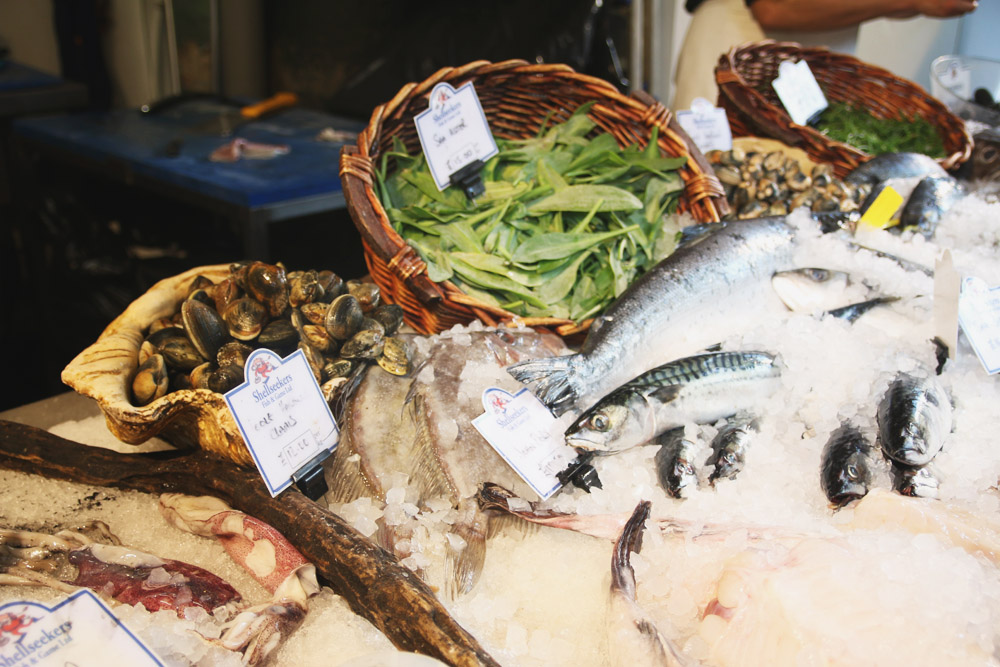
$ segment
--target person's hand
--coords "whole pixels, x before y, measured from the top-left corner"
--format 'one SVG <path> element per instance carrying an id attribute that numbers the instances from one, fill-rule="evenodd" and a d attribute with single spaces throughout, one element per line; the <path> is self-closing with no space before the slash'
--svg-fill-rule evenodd
<path id="1" fill-rule="evenodd" d="M 977 0 L 916 0 L 914 9 L 915 13 L 931 17 L 940 18 L 947 18 L 961 16 L 975 10 L 978 4 Z"/>

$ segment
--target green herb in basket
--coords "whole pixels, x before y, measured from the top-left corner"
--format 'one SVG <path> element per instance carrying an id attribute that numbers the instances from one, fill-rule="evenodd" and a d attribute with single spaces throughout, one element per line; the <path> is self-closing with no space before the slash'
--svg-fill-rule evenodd
<path id="1" fill-rule="evenodd" d="M 885 119 L 877 118 L 865 110 L 844 103 L 832 102 L 815 123 L 816 129 L 837 142 L 845 143 L 871 155 L 898 152 L 915 152 L 938 158 L 946 156 L 941 136 L 936 127 L 926 119 L 918 116 L 909 117 L 901 113 L 898 119 Z"/>
<path id="2" fill-rule="evenodd" d="M 395 230 L 417 251 L 428 266 L 428 276 L 435 281 L 451 280 L 472 297 L 524 316 L 566 318 L 579 322 L 600 312 L 632 282 L 675 248 L 680 229 L 674 215 L 684 183 L 677 171 L 688 158 L 660 156 L 655 127 L 645 148 L 634 145 L 622 149 L 610 134 L 591 135 L 596 125 L 586 114 L 590 105 L 584 105 L 563 123 L 543 128 L 537 136 L 526 140 L 497 140 L 499 154 L 487 162 L 482 171 L 485 193 L 470 203 L 456 187 L 438 193 L 422 154 L 409 156 L 399 142 L 382 157 L 375 188 Z M 394 173 L 387 175 L 388 159 L 396 161 Z"/>

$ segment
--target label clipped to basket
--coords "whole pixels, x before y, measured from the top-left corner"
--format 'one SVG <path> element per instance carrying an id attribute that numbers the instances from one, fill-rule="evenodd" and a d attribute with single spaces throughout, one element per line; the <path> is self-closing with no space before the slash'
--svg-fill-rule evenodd
<path id="1" fill-rule="evenodd" d="M 707 153 L 713 150 L 726 151 L 732 149 L 732 135 L 730 125 L 724 109 L 715 106 L 709 101 L 698 96 L 692 101 L 690 110 L 678 111 L 676 117 L 679 123 L 691 138 L 702 153 Z"/>
<path id="2" fill-rule="evenodd" d="M 484 391 L 482 398 L 485 413 L 473 420 L 473 424 L 480 433 L 521 478 L 544 500 L 550 497 L 563 485 L 557 475 L 566 469 L 576 457 L 576 452 L 565 443 L 562 426 L 540 400 L 525 387 L 513 395 L 502 389 L 491 387 Z"/>
<path id="3" fill-rule="evenodd" d="M 336 448 L 339 440 L 339 430 L 324 396 L 302 350 L 297 350 L 284 359 L 269 349 L 258 349 L 249 356 L 244 367 L 245 382 L 225 394 L 225 398 L 258 469 L 273 497 L 301 478 L 306 468 L 313 469 Z"/>
<path id="4" fill-rule="evenodd" d="M 439 190 L 443 190 L 451 184 L 453 175 L 477 160 L 484 162 L 499 152 L 472 81 L 456 89 L 446 82 L 437 84 L 431 91 L 428 109 L 415 116 L 414 119 L 420 142 L 433 178 Z"/>
<path id="5" fill-rule="evenodd" d="M 960 326 L 968 338 L 979 359 L 987 373 L 994 374 L 1000 371 L 1000 287 L 990 287 L 984 280 L 974 277 L 965 277 L 962 282 L 958 308 L 958 318 Z"/>
<path id="6" fill-rule="evenodd" d="M 806 61 L 801 60 L 796 63 L 789 61 L 783 61 L 779 66 L 778 76 L 773 80 L 772 86 L 793 122 L 799 125 L 806 125 L 828 107 L 827 100 Z"/>

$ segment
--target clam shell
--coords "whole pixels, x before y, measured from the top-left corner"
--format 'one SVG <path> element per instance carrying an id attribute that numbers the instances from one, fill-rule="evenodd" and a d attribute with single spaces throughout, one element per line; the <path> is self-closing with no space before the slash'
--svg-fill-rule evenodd
<path id="1" fill-rule="evenodd" d="M 207 360 L 214 359 L 220 347 L 230 339 L 227 325 L 220 314 L 214 308 L 214 301 L 212 305 L 189 297 L 181 306 L 181 312 L 185 330 L 191 342 L 202 356 Z"/>
<path id="2" fill-rule="evenodd" d="M 240 341 L 249 341 L 258 337 L 266 323 L 268 318 L 266 307 L 252 297 L 242 297 L 231 302 L 224 312 L 224 319 L 230 336 Z"/>
<path id="3" fill-rule="evenodd" d="M 229 274 L 228 264 L 197 268 L 159 282 L 129 305 L 122 314 L 110 323 L 96 341 L 78 354 L 62 371 L 61 380 L 78 393 L 94 399 L 104 413 L 109 430 L 120 440 L 129 444 L 139 444 L 157 435 L 180 448 L 202 447 L 252 469 L 254 464 L 223 396 L 202 390 L 179 390 L 155 399 L 145 406 L 135 406 L 131 400 L 131 380 L 138 366 L 138 351 L 149 324 L 162 317 L 171 317 L 186 296 L 191 280 L 200 273 L 220 281 Z"/>
<path id="4" fill-rule="evenodd" d="M 338 340 L 344 341 L 349 339 L 359 331 L 364 318 L 364 313 L 358 300 L 353 294 L 344 294 L 339 296 L 331 303 L 325 319 L 325 327 L 330 336 Z"/>

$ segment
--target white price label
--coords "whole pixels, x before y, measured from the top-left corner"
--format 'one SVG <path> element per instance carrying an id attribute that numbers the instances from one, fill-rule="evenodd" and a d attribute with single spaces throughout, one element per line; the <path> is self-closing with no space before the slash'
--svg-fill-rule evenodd
<path id="1" fill-rule="evenodd" d="M 990 288 L 983 280 L 973 277 L 963 279 L 958 308 L 958 318 L 960 326 L 970 341 L 985 370 L 991 375 L 1000 371 L 1000 287 Z"/>
<path id="2" fill-rule="evenodd" d="M 428 109 L 417 115 L 414 119 L 421 145 L 438 190 L 444 190 L 450 183 L 452 175 L 463 167 L 477 160 L 485 161 L 499 151 L 472 83 L 468 82 L 456 90 L 450 84 L 441 82 L 431 90 Z"/>
<path id="3" fill-rule="evenodd" d="M 339 431 L 329 407 L 302 350 L 297 350 L 284 359 L 268 349 L 258 349 L 249 356 L 244 367 L 245 382 L 224 395 L 226 401 L 271 495 L 275 496 L 291 484 L 293 475 L 306 463 L 324 451 L 333 451 L 339 440 Z"/>
<path id="4" fill-rule="evenodd" d="M 541 402 L 525 387 L 513 395 L 503 389 L 487 388 L 482 397 L 485 413 L 473 420 L 473 425 L 500 455 L 543 500 L 550 497 L 563 485 L 556 476 L 568 467 L 576 456 L 576 452 L 566 444 L 561 424 Z"/>
<path id="5" fill-rule="evenodd" d="M 806 61 L 801 60 L 794 64 L 790 61 L 783 61 L 779 66 L 779 75 L 771 82 L 774 89 L 793 122 L 799 125 L 806 125 L 810 118 L 827 108 L 828 103 L 820 87 Z"/>
<path id="6" fill-rule="evenodd" d="M 971 71 L 968 66 L 953 62 L 942 72 L 938 74 L 938 78 L 943 86 L 956 96 L 964 100 L 971 100 L 973 96 Z"/>
<path id="7" fill-rule="evenodd" d="M 716 107 L 706 99 L 700 97 L 693 99 L 690 111 L 678 111 L 676 116 L 679 123 L 692 139 L 702 153 L 707 153 L 713 150 L 720 150 L 724 151 L 732 149 L 732 138 L 731 129 L 724 109 Z"/>
<path id="8" fill-rule="evenodd" d="M 51 608 L 39 603 L 22 601 L 0 605 L 0 665 L 7 667 L 25 667 L 41 665 L 97 665 L 141 667 L 165 664 L 114 615 L 111 610 L 89 590 L 80 590 Z"/>

